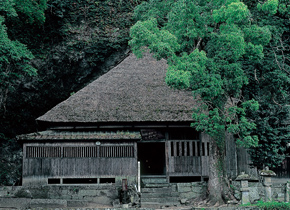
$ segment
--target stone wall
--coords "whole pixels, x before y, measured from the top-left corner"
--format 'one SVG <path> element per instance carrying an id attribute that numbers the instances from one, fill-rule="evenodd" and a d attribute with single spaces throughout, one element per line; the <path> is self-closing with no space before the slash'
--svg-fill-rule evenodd
<path id="1" fill-rule="evenodd" d="M 249 189 L 249 199 L 251 203 L 255 203 L 260 200 L 263 201 L 265 201 L 265 188 L 261 182 L 250 182 L 248 183 Z M 286 184 L 288 183 L 272 183 L 271 190 L 272 196 L 272 200 L 274 201 L 285 202 L 289 202 L 289 196 L 287 196 L 286 189 Z M 240 181 L 234 181 L 231 186 L 233 189 L 235 193 L 235 197 L 239 200 L 241 200 L 241 193 L 240 188 L 241 190 L 241 185 Z"/>
<path id="2" fill-rule="evenodd" d="M 190 183 L 179 183 L 172 185 L 177 187 L 177 191 L 179 194 L 180 201 L 181 200 L 185 200 L 192 199 L 200 197 L 205 197 L 206 195 L 207 187 L 207 183 L 205 182 L 194 182 Z"/>
<path id="3" fill-rule="evenodd" d="M 33 203 L 33 200 L 44 203 L 51 199 L 61 202 L 66 202 L 65 206 L 85 206 L 89 204 L 107 205 L 116 207 L 114 203 L 120 205 L 119 199 L 119 193 L 121 186 L 114 184 L 100 184 L 96 185 L 73 185 L 69 186 L 65 185 L 35 186 L 8 186 L 0 187 L 0 208 L 2 203 L 11 203 L 8 199 L 26 199 L 27 203 Z M 155 202 L 163 201 L 169 203 L 174 201 L 175 204 L 185 205 L 190 204 L 190 201 L 195 198 L 206 198 L 207 182 L 193 182 L 191 183 L 173 183 L 168 185 L 164 192 L 160 192 L 154 188 L 147 188 L 149 196 L 146 201 L 148 202 L 151 197 L 160 200 Z M 248 182 L 248 194 L 250 203 L 255 203 L 260 200 L 265 201 L 265 189 L 262 183 L 257 181 L 257 182 Z M 272 195 L 272 201 L 289 202 L 289 197 L 286 188 L 290 184 L 284 183 L 272 183 L 271 189 Z M 237 199 L 241 200 L 241 181 L 232 181 L 231 186 Z M 141 204 L 143 199 L 146 198 L 145 190 L 141 195 Z M 158 195 L 163 196 L 159 199 Z"/>
<path id="4" fill-rule="evenodd" d="M 35 186 L 25 187 L 19 186 L 15 187 L 11 186 L 0 187 L 0 198 L 19 198 L 40 199 L 59 199 L 71 201 L 77 201 L 79 200 L 106 205 L 112 205 L 112 201 L 118 198 L 118 191 L 117 187 L 113 184 L 108 184 L 104 185 L 84 186 Z"/>

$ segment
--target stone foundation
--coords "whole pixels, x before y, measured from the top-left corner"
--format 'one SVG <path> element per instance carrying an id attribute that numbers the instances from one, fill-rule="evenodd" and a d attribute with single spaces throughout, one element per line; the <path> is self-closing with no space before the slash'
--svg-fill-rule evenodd
<path id="1" fill-rule="evenodd" d="M 91 206 L 95 204 L 114 207 L 118 207 L 114 203 L 120 205 L 119 198 L 119 193 L 121 186 L 114 184 L 99 184 L 95 185 L 72 185 L 68 186 L 64 185 L 36 186 L 8 186 L 0 187 L 0 208 L 7 207 L 17 207 L 21 203 L 28 206 L 31 205 L 35 207 L 43 205 L 47 206 L 52 205 L 50 200 L 54 200 L 52 204 L 61 207 L 82 207 Z M 142 188 L 141 203 L 142 205 L 142 197 L 144 202 L 168 203 L 172 202 L 181 206 L 189 204 L 188 201 L 198 197 L 206 198 L 207 182 L 194 182 L 192 183 L 174 183 L 168 184 L 166 188 L 162 187 L 158 189 L 153 187 L 147 188 Z M 262 183 L 258 182 L 248 182 L 248 194 L 250 203 L 255 203 L 260 200 L 265 201 L 265 189 Z M 289 197 L 286 191 L 287 187 L 287 183 L 277 183 L 273 182 L 271 187 L 272 201 L 289 202 Z M 234 181 L 230 184 L 235 193 L 235 197 L 239 200 L 241 200 L 241 190 L 242 186 L 240 181 Z"/>

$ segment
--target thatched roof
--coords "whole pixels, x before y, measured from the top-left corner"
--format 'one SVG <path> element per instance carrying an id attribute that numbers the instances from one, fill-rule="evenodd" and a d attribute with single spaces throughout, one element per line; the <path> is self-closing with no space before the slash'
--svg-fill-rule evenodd
<path id="1" fill-rule="evenodd" d="M 117 66 L 93 82 L 50 110 L 45 114 L 37 119 L 38 121 L 55 122 L 145 122 L 156 121 L 154 122 L 168 121 L 190 121 L 193 107 L 195 103 L 191 91 L 184 91 L 174 90 L 166 85 L 165 80 L 167 65 L 165 60 L 158 61 L 149 54 L 144 55 L 143 59 L 138 59 L 132 54 Z"/>
<path id="2" fill-rule="evenodd" d="M 60 140 L 91 140 L 140 140 L 141 136 L 140 132 L 119 131 L 113 132 L 73 132 L 57 131 L 49 130 L 47 131 L 37 132 L 35 133 L 25 134 L 17 136 L 17 139 L 21 141 L 22 140 L 35 140 L 39 141 L 44 140 L 44 141 L 53 140 L 51 141 Z"/>

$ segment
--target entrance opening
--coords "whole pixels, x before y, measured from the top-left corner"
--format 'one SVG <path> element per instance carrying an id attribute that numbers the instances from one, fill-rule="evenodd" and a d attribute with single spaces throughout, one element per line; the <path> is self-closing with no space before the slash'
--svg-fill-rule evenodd
<path id="1" fill-rule="evenodd" d="M 158 142 L 150 143 L 152 142 L 148 143 L 138 143 L 138 161 L 140 161 L 141 167 L 141 175 L 164 175 L 166 170 L 165 165 L 165 143 L 163 142 Z"/>

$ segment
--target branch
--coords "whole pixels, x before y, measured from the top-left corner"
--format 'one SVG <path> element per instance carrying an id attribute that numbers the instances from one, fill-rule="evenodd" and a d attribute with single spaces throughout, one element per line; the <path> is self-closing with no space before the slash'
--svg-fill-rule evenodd
<path id="1" fill-rule="evenodd" d="M 259 83 L 259 80 L 257 79 L 256 68 L 254 71 L 254 76 L 255 80 Z"/>
<path id="2" fill-rule="evenodd" d="M 202 40 L 202 38 L 199 38 L 198 42 L 195 48 L 196 49 L 198 49 Z"/>
<path id="3" fill-rule="evenodd" d="M 283 68 L 281 68 L 281 67 L 278 60 L 277 61 L 277 56 L 274 50 L 273 49 L 272 45 L 271 47 L 275 57 L 276 62 L 278 66 L 281 71 L 285 71 L 289 76 L 290 74 L 290 72 Z"/>
<path id="4" fill-rule="evenodd" d="M 281 109 L 282 107 L 282 105 L 275 101 L 274 96 L 272 96 L 272 99 L 275 104 L 279 106 L 280 106 Z"/>

